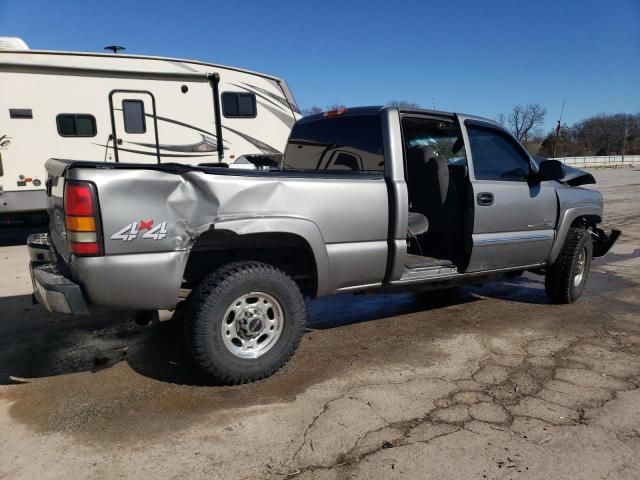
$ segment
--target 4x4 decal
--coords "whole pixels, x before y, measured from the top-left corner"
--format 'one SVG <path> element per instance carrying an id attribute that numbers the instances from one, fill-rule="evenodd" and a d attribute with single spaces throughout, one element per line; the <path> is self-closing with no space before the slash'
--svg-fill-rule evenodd
<path id="1" fill-rule="evenodd" d="M 153 227 L 154 221 L 152 220 L 146 221 L 142 220 L 139 222 L 133 222 L 112 235 L 110 240 L 132 241 L 137 238 L 139 233 L 146 231 L 142 236 L 142 239 L 161 240 L 167 237 L 167 222 L 165 221 Z"/>

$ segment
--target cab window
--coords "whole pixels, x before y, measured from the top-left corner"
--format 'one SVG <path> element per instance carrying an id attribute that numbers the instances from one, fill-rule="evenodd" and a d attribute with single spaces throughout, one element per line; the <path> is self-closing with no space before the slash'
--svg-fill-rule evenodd
<path id="1" fill-rule="evenodd" d="M 384 172 L 384 162 L 381 118 L 377 115 L 351 115 L 332 118 L 321 118 L 309 121 L 302 120 L 295 125 L 290 136 L 285 152 L 283 164 L 283 170 L 298 170 L 324 172 L 333 171 L 361 173 Z"/>

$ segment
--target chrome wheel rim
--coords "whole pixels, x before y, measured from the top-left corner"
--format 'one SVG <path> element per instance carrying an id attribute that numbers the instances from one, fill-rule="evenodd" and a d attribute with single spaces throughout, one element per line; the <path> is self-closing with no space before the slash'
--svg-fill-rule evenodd
<path id="1" fill-rule="evenodd" d="M 584 277 L 585 272 L 586 268 L 586 256 L 587 258 L 586 248 L 583 248 L 580 253 L 577 261 L 575 270 L 574 279 L 574 286 L 577 287 L 580 285 Z"/>
<path id="2" fill-rule="evenodd" d="M 284 324 L 284 314 L 281 304 L 272 296 L 263 292 L 251 292 L 237 298 L 227 310 L 222 321 L 221 330 L 224 345 L 232 354 L 240 358 L 257 358 L 263 355 L 275 345 L 281 335 Z"/>

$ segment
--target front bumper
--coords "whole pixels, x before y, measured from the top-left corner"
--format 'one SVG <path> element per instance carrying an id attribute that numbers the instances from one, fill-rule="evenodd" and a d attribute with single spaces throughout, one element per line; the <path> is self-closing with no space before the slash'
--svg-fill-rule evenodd
<path id="1" fill-rule="evenodd" d="M 593 257 L 596 258 L 605 256 L 619 237 L 622 231 L 618 230 L 613 230 L 608 234 L 604 231 L 600 229 L 595 229 L 595 232 L 593 232 Z"/>
<path id="2" fill-rule="evenodd" d="M 89 315 L 89 308 L 79 285 L 65 275 L 60 268 L 56 265 L 47 234 L 30 235 L 27 241 L 30 259 L 30 270 L 35 300 L 44 306 L 48 311 L 74 315 Z"/>

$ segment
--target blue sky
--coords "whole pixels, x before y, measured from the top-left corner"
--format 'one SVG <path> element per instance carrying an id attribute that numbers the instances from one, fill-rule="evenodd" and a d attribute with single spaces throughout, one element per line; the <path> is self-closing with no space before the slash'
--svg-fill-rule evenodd
<path id="1" fill-rule="evenodd" d="M 35 49 L 99 51 L 107 44 L 125 45 L 128 53 L 163 55 L 198 59 L 272 73 L 287 80 L 301 107 L 335 104 L 358 105 L 381 104 L 393 99 L 402 99 L 445 110 L 460 111 L 491 117 L 510 110 L 515 104 L 539 103 L 548 109 L 547 127 L 552 127 L 559 114 L 562 98 L 566 97 L 565 120 L 570 123 L 595 113 L 640 112 L 640 0 L 574 1 L 552 0 L 520 1 L 375 1 L 324 0 L 304 3 L 300 1 L 172 1 L 148 0 L 70 1 L 0 0 L 0 35 L 20 36 Z"/>

